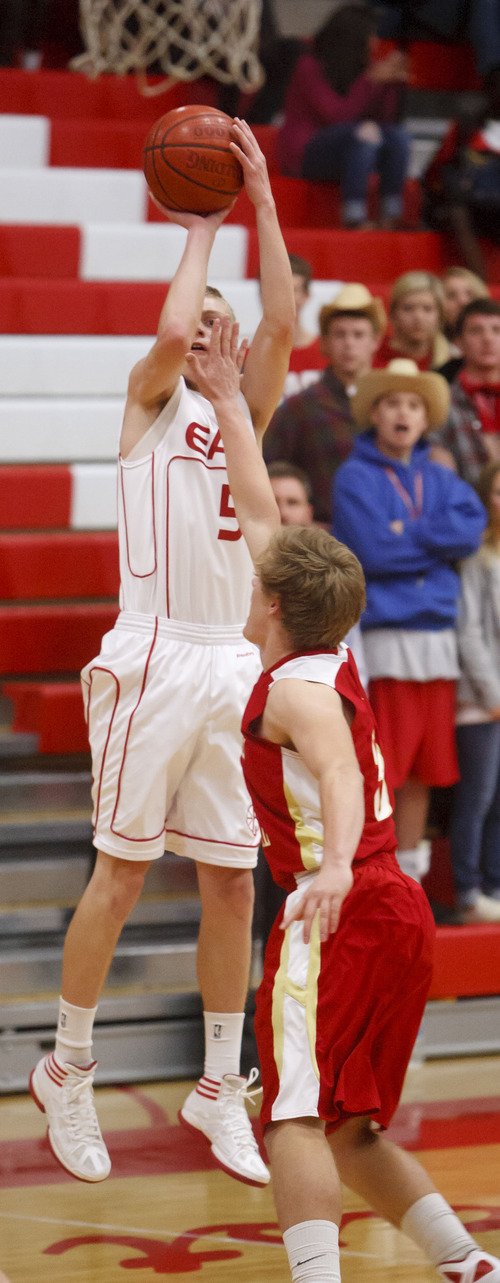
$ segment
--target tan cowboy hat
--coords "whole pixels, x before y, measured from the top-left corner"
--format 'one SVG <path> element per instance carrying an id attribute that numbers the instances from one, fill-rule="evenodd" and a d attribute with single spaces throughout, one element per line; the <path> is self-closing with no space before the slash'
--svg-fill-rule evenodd
<path id="1" fill-rule="evenodd" d="M 375 369 L 360 377 L 357 391 L 351 401 L 352 413 L 357 423 L 366 427 L 369 423 L 370 411 L 374 403 L 386 395 L 396 391 L 413 392 L 420 396 L 426 404 L 429 429 L 441 426 L 447 418 L 450 401 L 450 392 L 448 384 L 444 377 L 434 372 L 421 372 L 417 364 L 412 360 L 404 358 L 391 360 L 385 368 Z"/>
<path id="2" fill-rule="evenodd" d="M 332 302 L 323 306 L 319 314 L 319 325 L 321 335 L 325 335 L 331 319 L 341 312 L 358 312 L 370 318 L 377 334 L 382 334 L 387 327 L 387 318 L 382 299 L 373 297 L 363 284 L 351 283 L 343 286 Z"/>

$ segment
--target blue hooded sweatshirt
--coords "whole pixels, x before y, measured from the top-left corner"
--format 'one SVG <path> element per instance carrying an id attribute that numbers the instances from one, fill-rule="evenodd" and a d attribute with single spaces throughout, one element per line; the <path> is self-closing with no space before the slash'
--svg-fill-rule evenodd
<path id="1" fill-rule="evenodd" d="M 486 512 L 475 491 L 452 471 L 429 460 L 430 447 L 421 439 L 415 446 L 409 463 L 392 460 L 378 449 L 373 428 L 356 437 L 350 457 L 337 471 L 333 485 L 333 534 L 357 555 L 364 570 L 367 587 L 367 606 L 361 620 L 362 630 L 384 627 L 433 631 L 454 627 L 461 583 L 453 564 L 477 550 L 486 522 Z M 390 524 L 395 521 L 404 523 L 402 533 L 393 532 Z"/>

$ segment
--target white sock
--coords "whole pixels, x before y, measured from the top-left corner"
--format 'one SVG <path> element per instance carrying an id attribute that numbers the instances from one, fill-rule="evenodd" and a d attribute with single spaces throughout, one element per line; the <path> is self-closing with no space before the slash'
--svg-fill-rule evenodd
<path id="1" fill-rule="evenodd" d="M 328 1220 L 309 1220 L 297 1224 L 284 1231 L 283 1238 L 289 1261 L 293 1283 L 329 1283 L 341 1283 L 338 1240 L 339 1236 L 338 1225 Z"/>
<path id="2" fill-rule="evenodd" d="M 245 1013 L 220 1013 L 204 1011 L 205 1035 L 205 1050 L 204 1077 L 220 1081 L 225 1074 L 240 1074 L 240 1066 L 241 1046 Z"/>
<path id="3" fill-rule="evenodd" d="M 61 996 L 59 1000 L 59 1014 L 55 1048 L 57 1056 L 60 1062 L 86 1066 L 92 1062 L 92 1033 L 97 1007 L 90 1009 L 77 1007 L 65 1001 Z"/>
<path id="4" fill-rule="evenodd" d="M 441 1195 L 436 1192 L 422 1197 L 413 1204 L 404 1215 L 400 1228 L 406 1234 L 421 1248 L 435 1267 L 444 1262 L 462 1260 L 478 1246 L 465 1229 L 461 1222 Z"/>
<path id="5" fill-rule="evenodd" d="M 399 865 L 402 871 L 408 876 L 420 883 L 422 879 L 429 870 L 431 855 L 431 847 L 430 842 L 426 840 L 422 840 L 415 848 L 409 849 L 398 849 L 396 854 Z"/>

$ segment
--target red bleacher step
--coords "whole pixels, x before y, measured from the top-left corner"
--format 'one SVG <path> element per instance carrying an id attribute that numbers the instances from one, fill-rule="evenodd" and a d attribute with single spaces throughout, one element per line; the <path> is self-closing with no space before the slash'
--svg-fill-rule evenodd
<path id="1" fill-rule="evenodd" d="M 170 109 L 190 102 L 212 105 L 217 102 L 218 88 L 214 80 L 207 77 L 185 83 L 180 81 L 169 89 L 168 95 L 153 97 L 141 94 L 137 78 L 133 75 L 123 76 L 107 74 L 92 80 L 84 75 L 61 70 L 34 72 L 2 67 L 0 71 L 0 113 L 40 115 L 53 118 L 63 118 L 142 120 L 147 125 Z M 165 82 L 164 76 L 149 78 L 151 87 Z"/>
<path id="2" fill-rule="evenodd" d="M 0 228 L 0 276 L 5 277 L 14 276 L 54 278 L 78 277 L 79 269 L 81 233 L 79 228 L 74 226 L 30 225 L 16 225 L 2 224 Z"/>
<path id="3" fill-rule="evenodd" d="M 113 627 L 118 611 L 118 605 L 87 603 L 67 605 L 21 605 L 0 607 L 0 674 L 76 673 L 99 651 L 102 635 Z"/>
<path id="4" fill-rule="evenodd" d="M 442 926 L 437 928 L 436 935 L 434 973 L 429 995 L 430 999 L 483 996 L 500 994 L 500 924 L 473 924 L 461 926 Z"/>
<path id="5" fill-rule="evenodd" d="M 113 597 L 117 599 L 119 586 L 118 540 L 115 531 L 77 532 L 59 531 L 47 533 L 29 533 L 0 535 L 0 599 L 4 600 Z"/>
<path id="6" fill-rule="evenodd" d="M 38 734 L 38 752 L 43 754 L 87 752 L 88 748 L 88 735 L 83 710 L 83 702 L 79 681 L 57 682 L 29 682 L 17 681 L 2 683 L 2 692 L 14 704 L 14 717 L 11 729 L 15 733 L 29 732 Z"/>
<path id="7" fill-rule="evenodd" d="M 2 465 L 0 469 L 0 530 L 66 528 L 70 521 L 72 482 L 71 469 L 66 465 Z"/>
<path id="8" fill-rule="evenodd" d="M 156 333 L 158 319 L 166 294 L 166 283 L 92 282 L 77 280 L 48 280 L 24 278 L 0 279 L 0 332 L 12 334 L 75 334 L 152 335 Z"/>
<path id="9" fill-rule="evenodd" d="M 347 231 L 334 226 L 328 229 L 296 227 L 287 229 L 285 236 L 288 251 L 306 258 L 311 264 L 314 276 L 319 279 L 346 280 L 359 280 L 365 282 L 386 282 L 386 290 L 397 275 L 409 270 L 425 270 L 440 273 L 451 263 L 445 239 L 433 232 Z M 249 231 L 247 274 L 250 278 L 258 273 L 258 244 L 256 232 L 252 227 Z"/>

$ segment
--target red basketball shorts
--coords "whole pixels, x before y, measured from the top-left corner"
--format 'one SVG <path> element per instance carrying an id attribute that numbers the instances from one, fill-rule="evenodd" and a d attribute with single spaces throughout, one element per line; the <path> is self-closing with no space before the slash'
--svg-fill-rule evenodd
<path id="1" fill-rule="evenodd" d="M 256 1031 L 263 1087 L 262 1123 L 309 1116 L 325 1119 L 329 1130 L 354 1116 L 368 1115 L 386 1128 L 397 1106 L 406 1070 L 424 1010 L 432 973 L 434 923 L 425 894 L 416 882 L 402 874 L 393 856 L 385 855 L 354 866 L 354 885 L 344 903 L 338 929 L 321 945 L 316 920 L 309 945 L 304 944 L 302 922 L 295 922 L 284 932 L 279 925 L 285 908 L 279 912 L 267 945 L 263 979 L 257 995 Z M 292 895 L 302 895 L 302 885 Z"/>
<path id="2" fill-rule="evenodd" d="M 379 742 L 384 756 L 387 778 L 392 788 L 399 788 L 410 776 L 430 786 L 449 786 L 459 779 L 455 742 L 454 716 L 455 712 L 455 681 L 441 679 L 425 682 L 385 678 L 378 678 L 371 681 L 369 687 L 369 698 L 375 714 L 379 733 Z"/>

